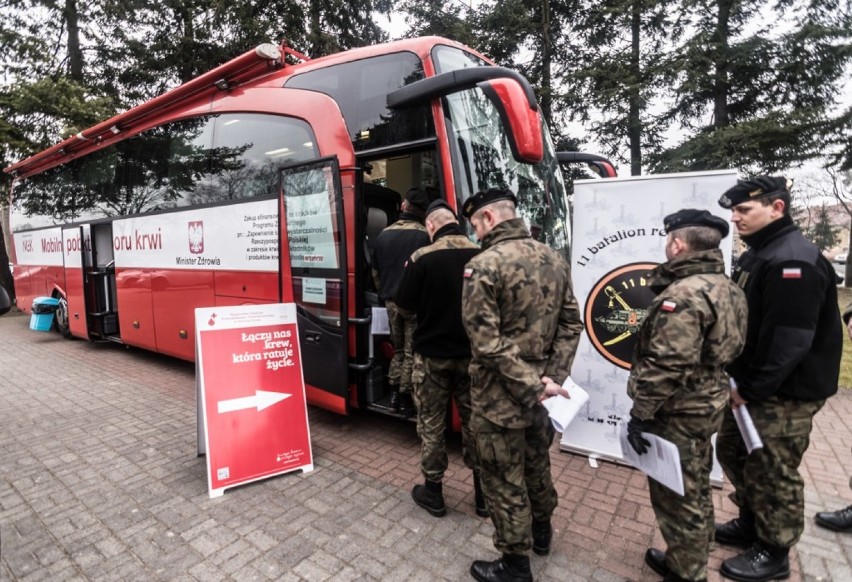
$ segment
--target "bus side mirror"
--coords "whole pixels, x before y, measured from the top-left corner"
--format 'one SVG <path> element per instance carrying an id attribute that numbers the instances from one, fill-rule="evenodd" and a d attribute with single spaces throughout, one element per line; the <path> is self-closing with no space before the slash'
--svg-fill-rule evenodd
<path id="1" fill-rule="evenodd" d="M 479 86 L 498 111 L 508 136 L 513 156 L 520 162 L 535 164 L 541 162 L 544 156 L 543 127 L 540 111 L 532 87 L 524 77 L 515 71 L 501 67 L 486 66 L 461 69 L 422 79 L 390 93 L 387 98 L 387 104 L 390 109 L 397 109 L 425 102 Z"/>
<path id="2" fill-rule="evenodd" d="M 523 90 L 518 83 L 510 79 L 495 79 L 490 81 L 479 83 L 480 87 L 499 112 L 508 136 L 513 156 L 518 161 L 531 164 L 536 164 L 541 162 L 544 156 L 543 126 L 539 108 L 529 106 Z"/>
<path id="3" fill-rule="evenodd" d="M 602 178 L 610 178 L 617 177 L 617 173 L 614 166 L 609 159 L 599 155 L 579 152 L 569 152 L 561 151 L 556 154 L 557 160 L 560 164 L 581 163 L 585 163 L 589 169 Z"/>

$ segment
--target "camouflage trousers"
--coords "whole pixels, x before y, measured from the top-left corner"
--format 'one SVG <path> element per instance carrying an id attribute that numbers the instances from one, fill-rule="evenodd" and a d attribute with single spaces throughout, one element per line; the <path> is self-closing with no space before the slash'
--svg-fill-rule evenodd
<path id="1" fill-rule="evenodd" d="M 513 429 L 495 425 L 474 411 L 472 422 L 483 492 L 495 531 L 493 539 L 497 551 L 512 554 L 527 554 L 532 547 L 531 530 L 531 520 L 549 520 L 557 505 L 558 497 L 552 481 L 549 449 L 555 433 L 545 408 L 537 404 L 531 426 Z"/>
<path id="2" fill-rule="evenodd" d="M 416 316 L 407 314 L 403 311 L 392 301 L 385 301 L 388 316 L 391 339 L 394 346 L 394 355 L 389 368 L 388 381 L 390 385 L 397 386 L 401 393 L 409 392 L 411 388 L 411 376 L 413 361 L 413 336 L 416 325 Z"/>
<path id="3" fill-rule="evenodd" d="M 726 409 L 717 440 L 717 457 L 726 475 L 736 489 L 729 497 L 743 511 L 751 511 L 754 515 L 758 539 L 766 543 L 778 547 L 791 547 L 797 543 L 804 529 L 804 482 L 798 470 L 803 456 L 808 447 L 813 418 L 823 405 L 825 400 L 806 402 L 773 397 L 765 401 L 747 403 L 748 409 L 764 447 L 748 454 L 730 408 Z"/>
<path id="4" fill-rule="evenodd" d="M 709 476 L 712 468 L 712 451 L 711 436 L 720 428 L 724 409 L 720 409 L 709 415 L 672 415 L 656 419 L 651 432 L 671 441 L 677 446 L 680 453 L 685 495 L 681 496 L 652 479 L 648 479 L 651 503 L 660 529 L 667 546 L 666 553 L 666 563 L 672 572 L 687 580 L 702 580 L 707 578 L 707 568 L 710 546 L 714 531 L 714 513 Z"/>
<path id="5" fill-rule="evenodd" d="M 413 398 L 417 409 L 417 431 L 421 441 L 421 472 L 426 480 L 437 482 L 441 481 L 448 466 L 448 459 L 445 443 L 445 437 L 451 402 L 455 401 L 462 424 L 462 452 L 464 464 L 473 470 L 476 466 L 475 447 L 470 426 L 471 408 L 469 365 L 469 358 L 457 359 L 427 358 L 415 352 L 412 375 Z"/>

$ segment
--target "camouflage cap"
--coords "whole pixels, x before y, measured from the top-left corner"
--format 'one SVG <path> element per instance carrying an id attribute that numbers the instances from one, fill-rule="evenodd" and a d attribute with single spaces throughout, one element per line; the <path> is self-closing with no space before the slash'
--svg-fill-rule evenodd
<path id="1" fill-rule="evenodd" d="M 510 200 L 513 204 L 517 205 L 517 198 L 510 190 L 506 189 L 491 188 L 485 191 L 481 191 L 468 198 L 463 205 L 463 215 L 468 219 L 477 211 L 484 206 L 500 200 Z"/>
<path id="2" fill-rule="evenodd" d="M 719 204 L 724 208 L 729 208 L 750 200 L 754 200 L 775 194 L 789 193 L 792 186 L 792 181 L 782 176 L 758 176 L 745 180 L 738 180 L 737 184 L 726 191 L 719 200 Z"/>
<path id="3" fill-rule="evenodd" d="M 421 211 L 425 211 L 429 204 L 429 197 L 425 191 L 415 188 L 411 188 L 406 194 L 405 199 L 413 206 Z"/>
<path id="4" fill-rule="evenodd" d="M 701 226 L 714 228 L 720 232 L 723 238 L 727 236 L 729 232 L 729 225 L 727 221 L 719 217 L 712 214 L 706 210 L 692 209 L 683 209 L 664 217 L 664 228 L 668 234 L 678 229 L 691 226 Z"/>
<path id="5" fill-rule="evenodd" d="M 446 201 L 442 199 L 437 199 L 430 203 L 426 211 L 426 218 L 433 212 L 441 209 L 445 209 L 452 213 L 455 218 L 455 213 Z"/>

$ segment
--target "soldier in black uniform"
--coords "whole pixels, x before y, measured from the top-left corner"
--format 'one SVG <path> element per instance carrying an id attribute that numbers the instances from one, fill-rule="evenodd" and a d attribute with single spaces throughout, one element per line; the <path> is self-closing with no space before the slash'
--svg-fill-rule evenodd
<path id="1" fill-rule="evenodd" d="M 415 412 L 411 392 L 411 380 L 413 335 L 416 323 L 414 315 L 401 312 L 396 305 L 395 298 L 402 276 L 404 264 L 415 250 L 429 244 L 429 237 L 423 225 L 424 213 L 429 203 L 427 194 L 421 190 L 413 188 L 407 192 L 398 220 L 380 233 L 375 242 L 373 261 L 373 275 L 380 299 L 384 301 L 387 311 L 394 351 L 388 377 L 392 389 L 390 401 L 391 408 L 407 416 Z"/>
<path id="2" fill-rule="evenodd" d="M 465 465 L 474 471 L 475 506 L 478 516 L 487 516 L 475 462 L 475 448 L 470 427 L 470 344 L 462 323 L 461 306 L 463 275 L 466 263 L 480 250 L 461 230 L 456 216 L 446 202 L 437 199 L 427 208 L 425 225 L 433 244 L 416 250 L 407 263 L 396 297 L 396 303 L 399 308 L 416 313 L 417 324 L 414 334 L 414 362 L 412 374 L 413 393 L 417 410 L 417 428 L 421 441 L 421 469 L 425 482 L 412 488 L 412 499 L 436 518 L 445 515 L 446 509 L 442 492 L 442 480 L 449 463 L 445 443 L 446 422 L 451 401 L 455 401 L 462 423 L 462 451 Z"/>
<path id="3" fill-rule="evenodd" d="M 724 577 L 745 582 L 789 577 L 788 550 L 797 543 L 804 529 L 804 484 L 798 469 L 808 444 L 814 416 L 837 388 L 842 344 L 841 322 L 837 304 L 836 275 L 830 263 L 794 224 L 789 212 L 791 197 L 787 180 L 782 177 L 761 176 L 740 182 L 720 197 L 720 206 L 732 209 L 732 220 L 749 250 L 741 256 L 732 278 L 744 290 L 748 304 L 747 336 L 743 352 L 727 369 L 739 388 L 733 392 L 717 438 L 717 455 L 721 465 L 736 491 L 730 496 L 739 509 L 739 517 L 715 528 L 717 542 L 749 548 L 745 553 L 724 561 L 720 570 Z M 764 447 L 749 454 L 734 419 L 731 408 L 746 403 Z"/>

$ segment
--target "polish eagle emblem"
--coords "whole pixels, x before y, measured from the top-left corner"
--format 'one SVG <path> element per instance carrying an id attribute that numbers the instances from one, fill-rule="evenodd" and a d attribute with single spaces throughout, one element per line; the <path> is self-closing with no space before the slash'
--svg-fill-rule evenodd
<path id="1" fill-rule="evenodd" d="M 188 229 L 189 251 L 193 254 L 200 254 L 204 252 L 204 238 L 203 221 L 193 221 L 188 223 Z"/>

